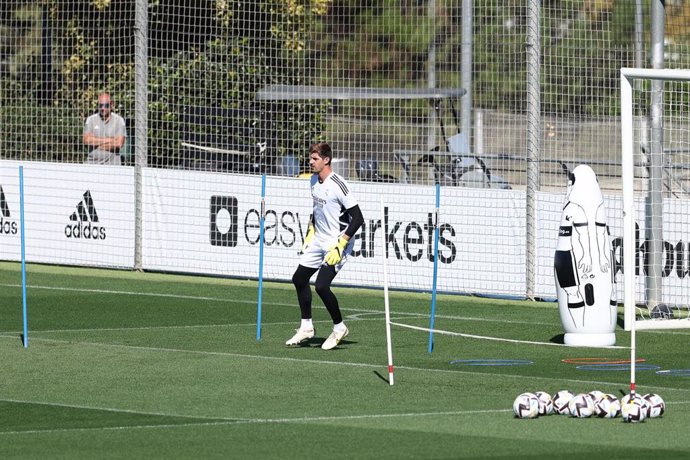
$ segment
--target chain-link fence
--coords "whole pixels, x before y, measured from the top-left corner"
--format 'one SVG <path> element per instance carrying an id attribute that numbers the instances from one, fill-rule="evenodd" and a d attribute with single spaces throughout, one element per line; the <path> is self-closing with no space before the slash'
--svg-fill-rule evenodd
<path id="1" fill-rule="evenodd" d="M 583 161 L 601 163 L 603 175 L 615 175 L 620 142 L 618 132 L 618 69 L 648 66 L 649 2 L 560 1 L 539 5 L 540 30 L 529 29 L 529 1 L 490 1 L 432 0 L 421 2 L 384 1 L 368 3 L 335 0 L 238 2 L 221 0 L 152 2 L 43 0 L 9 2 L 0 23 L 2 96 L 0 151 L 1 158 L 82 163 L 88 154 L 81 137 L 85 117 L 94 112 L 98 93 L 108 91 L 127 124 L 128 141 L 120 152 L 125 164 L 134 163 L 136 96 L 145 97 L 147 166 L 243 172 L 262 170 L 255 143 L 268 142 L 268 172 L 294 173 L 305 169 L 305 147 L 316 138 L 330 140 L 349 168 L 343 172 L 353 178 L 387 177 L 396 180 L 444 181 L 447 185 L 461 185 L 460 175 L 469 167 L 490 170 L 497 186 L 524 187 L 529 130 L 540 130 L 541 187 L 562 186 L 561 168 Z M 256 101 L 255 93 L 270 84 L 340 87 L 405 88 L 459 88 L 469 83 L 467 96 L 442 100 L 346 100 Z M 669 2 L 667 8 L 666 65 L 683 68 L 690 59 L 685 42 L 688 22 L 686 2 Z M 527 122 L 530 71 L 538 77 L 541 103 L 539 127 Z M 145 88 L 135 87 L 136 33 L 146 33 L 142 51 L 147 53 Z M 530 34 L 539 34 L 541 68 L 529 70 L 527 48 Z M 137 14 L 147 17 L 144 32 L 134 25 Z M 431 173 L 406 172 L 404 168 L 431 169 Z"/>
<path id="2" fill-rule="evenodd" d="M 233 183 L 236 174 L 297 177 L 308 170 L 307 147 L 316 140 L 326 140 L 335 148 L 335 170 L 351 181 L 391 185 L 388 193 L 404 197 L 408 186 L 511 190 L 522 193 L 529 221 L 537 218 L 531 199 L 538 192 L 564 192 L 567 171 L 583 161 L 594 168 L 605 193 L 620 193 L 620 125 L 619 70 L 623 67 L 650 67 L 653 32 L 660 22 L 650 14 L 656 1 L 428 0 L 424 1 L 288 0 L 113 1 L 15 0 L 0 12 L 0 158 L 3 169 L 28 159 L 45 165 L 85 163 L 93 148 L 84 144 L 85 119 L 98 111 L 99 94 L 109 93 L 111 111 L 123 117 L 126 133 L 125 144 L 111 148 L 124 168 L 93 170 L 91 176 L 97 184 L 118 173 L 126 176 L 113 190 L 131 184 L 136 189 L 135 248 L 141 257 L 142 214 L 166 201 L 141 185 L 145 179 L 161 185 L 166 171 L 189 172 L 172 181 L 192 195 L 210 183 Z M 690 1 L 666 2 L 661 25 L 664 41 L 662 61 L 670 68 L 689 67 Z M 679 117 L 669 126 L 663 149 L 673 150 L 672 162 L 684 163 L 688 153 L 675 147 L 674 133 L 688 132 L 687 118 Z M 527 224 L 527 248 L 515 249 L 518 261 L 540 246 Z M 171 204 L 168 218 L 173 222 L 182 212 Z M 687 189 L 687 177 L 676 175 L 679 190 Z M 671 110 L 682 114 L 686 107 L 676 100 Z M 527 267 L 537 265 L 528 255 Z M 104 199 L 93 193 L 96 205 Z"/>

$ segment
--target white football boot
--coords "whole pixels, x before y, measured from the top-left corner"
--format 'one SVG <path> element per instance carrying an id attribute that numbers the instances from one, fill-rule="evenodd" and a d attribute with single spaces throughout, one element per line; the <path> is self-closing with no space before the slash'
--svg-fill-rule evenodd
<path id="1" fill-rule="evenodd" d="M 314 337 L 315 333 L 314 329 L 307 330 L 300 328 L 296 329 L 296 333 L 293 337 L 286 341 L 285 345 L 289 347 L 299 345 L 304 342 Z"/>
<path id="2" fill-rule="evenodd" d="M 343 339 L 348 335 L 349 331 L 346 326 L 342 331 L 338 331 L 334 330 L 332 332 L 326 340 L 322 345 L 322 349 L 326 350 L 330 350 L 336 347 L 341 341 Z"/>

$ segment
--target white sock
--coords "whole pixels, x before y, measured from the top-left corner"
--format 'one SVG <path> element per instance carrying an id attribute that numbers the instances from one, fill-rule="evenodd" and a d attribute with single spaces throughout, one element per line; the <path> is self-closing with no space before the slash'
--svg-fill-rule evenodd
<path id="1" fill-rule="evenodd" d="M 333 330 L 336 331 L 340 332 L 345 330 L 346 328 L 345 324 L 341 321 L 340 323 L 334 325 Z"/>
<path id="2" fill-rule="evenodd" d="M 301 319 L 301 323 L 300 328 L 303 330 L 312 330 L 313 328 L 313 326 L 312 319 Z"/>

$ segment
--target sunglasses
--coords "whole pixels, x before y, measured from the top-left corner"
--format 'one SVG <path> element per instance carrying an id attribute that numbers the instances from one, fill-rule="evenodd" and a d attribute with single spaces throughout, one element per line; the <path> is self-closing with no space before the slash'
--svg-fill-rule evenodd
<path id="1" fill-rule="evenodd" d="M 99 103 L 98 106 L 100 108 L 110 108 L 110 103 Z"/>

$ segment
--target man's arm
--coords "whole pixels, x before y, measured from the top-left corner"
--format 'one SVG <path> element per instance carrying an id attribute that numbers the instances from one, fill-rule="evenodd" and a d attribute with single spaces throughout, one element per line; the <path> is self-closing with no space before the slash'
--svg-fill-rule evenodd
<path id="1" fill-rule="evenodd" d="M 364 221 L 363 216 L 360 209 L 358 205 L 356 205 L 351 208 L 346 210 L 350 217 L 350 223 L 346 229 L 343 236 L 349 241 L 354 235 L 362 225 Z"/>
<path id="2" fill-rule="evenodd" d="M 110 137 L 100 137 L 93 134 L 94 128 L 93 115 L 86 120 L 83 135 L 83 143 L 88 146 L 97 148 L 108 151 L 118 152 L 120 148 L 124 145 L 126 134 L 126 130 L 124 120 L 114 114 L 111 116 L 115 117 L 112 121 L 116 127 L 114 136 Z"/>
<path id="3" fill-rule="evenodd" d="M 117 151 L 123 146 L 125 138 L 123 135 L 120 135 L 112 137 L 96 137 L 92 132 L 87 132 L 83 134 L 83 143 L 86 145 L 99 148 L 103 150 L 112 151 Z"/>

